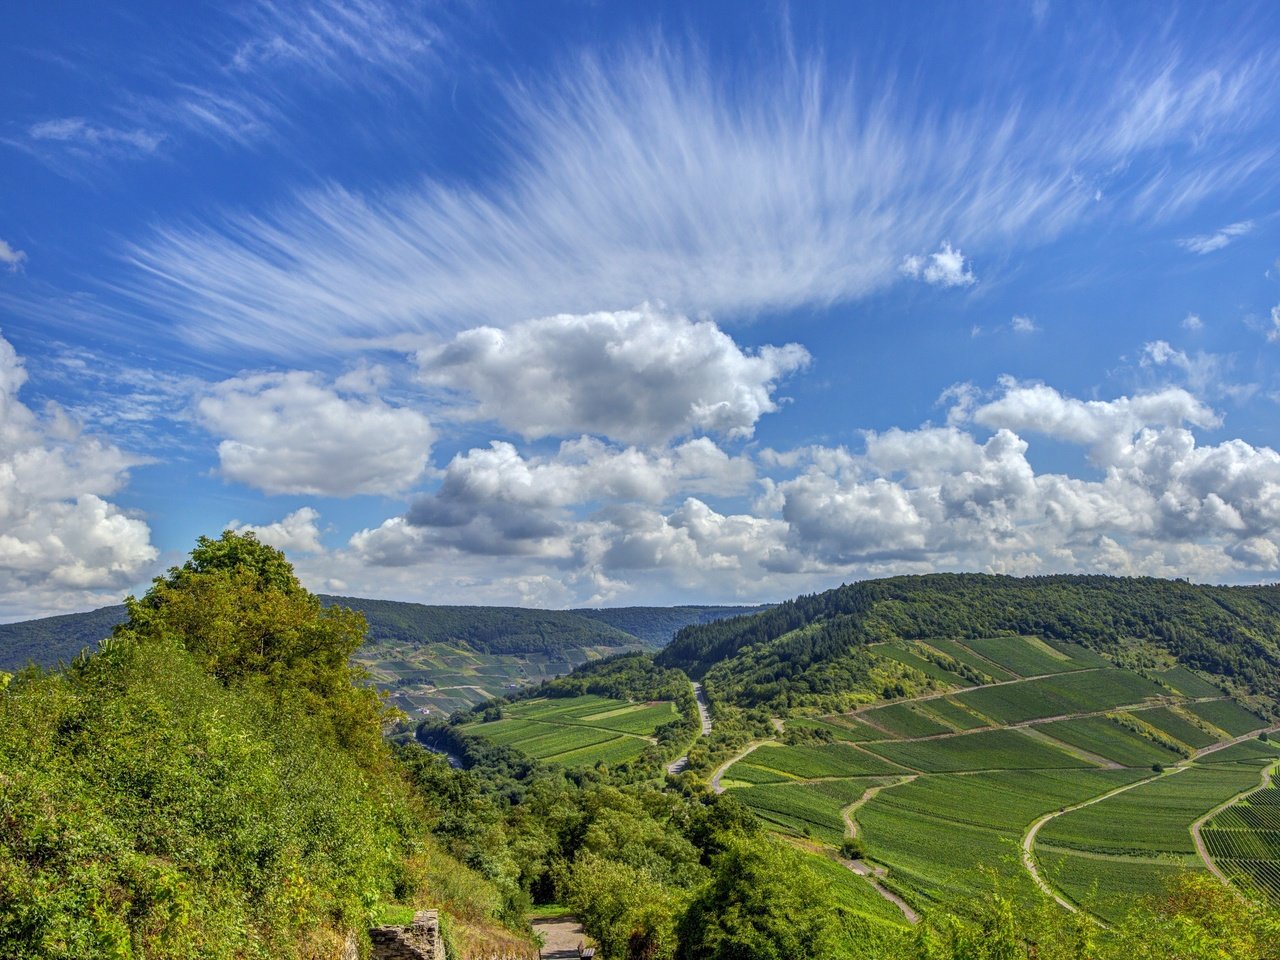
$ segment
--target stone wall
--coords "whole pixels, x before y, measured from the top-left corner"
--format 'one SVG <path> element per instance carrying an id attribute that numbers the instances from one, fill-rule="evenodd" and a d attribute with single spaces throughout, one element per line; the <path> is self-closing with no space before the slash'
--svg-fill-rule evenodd
<path id="1" fill-rule="evenodd" d="M 438 912 L 434 910 L 416 912 L 411 925 L 403 927 L 380 927 L 370 929 L 373 960 L 445 960 L 444 944 L 440 935 Z"/>

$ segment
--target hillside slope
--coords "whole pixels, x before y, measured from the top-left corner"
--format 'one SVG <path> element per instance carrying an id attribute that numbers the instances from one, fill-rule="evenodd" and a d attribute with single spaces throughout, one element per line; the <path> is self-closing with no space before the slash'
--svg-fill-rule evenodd
<path id="1" fill-rule="evenodd" d="M 706 677 L 720 699 L 741 705 L 817 703 L 874 682 L 875 656 L 866 648 L 877 641 L 938 637 L 975 638 L 1005 634 L 1023 634 L 1083 644 L 1121 662 L 1134 663 L 1162 658 L 1222 677 L 1242 693 L 1257 694 L 1274 703 L 1280 695 L 1280 586 L 1214 587 L 1158 579 L 1068 575 L 1021 578 L 976 574 L 936 574 L 861 582 L 789 601 L 756 615 L 685 628 L 656 658 L 661 665 L 679 667 L 695 677 Z"/>
<path id="2" fill-rule="evenodd" d="M 567 612 L 605 623 L 633 635 L 651 647 L 662 647 L 673 639 L 676 633 L 687 626 L 708 623 L 737 616 L 757 614 L 768 607 L 762 606 L 722 606 L 686 605 L 670 607 L 641 606 L 573 609 Z"/>

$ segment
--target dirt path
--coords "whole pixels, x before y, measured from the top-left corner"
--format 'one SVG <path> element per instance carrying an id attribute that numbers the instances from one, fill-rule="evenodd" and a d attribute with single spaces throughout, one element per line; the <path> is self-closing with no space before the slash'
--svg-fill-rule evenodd
<path id="1" fill-rule="evenodd" d="M 1035 861 L 1034 850 L 1035 838 L 1042 827 L 1056 817 L 1097 803 L 1162 777 L 1172 775 L 1189 768 L 1183 764 L 1171 768 L 1166 771 L 1111 790 L 1085 801 L 1046 814 L 1034 821 L 1023 836 L 1021 856 L 1023 865 L 1039 888 L 1069 912 L 1076 913 L 1080 912 L 1080 908 L 1059 894 L 1040 873 Z"/>
<path id="2" fill-rule="evenodd" d="M 718 794 L 725 792 L 725 788 L 721 784 L 721 780 L 726 771 L 735 763 L 747 756 L 768 741 L 754 741 L 743 750 L 717 768 L 711 779 L 711 785 L 714 792 Z"/>
<path id="3" fill-rule="evenodd" d="M 897 782 L 890 784 L 882 784 L 868 788 L 860 798 L 841 810 L 841 815 L 845 825 L 846 834 L 851 838 L 857 838 L 857 825 L 853 818 L 854 811 L 867 803 L 879 792 L 884 789 L 905 784 L 917 779 L 918 774 L 913 774 L 900 778 Z"/>
<path id="4" fill-rule="evenodd" d="M 1272 776 L 1280 766 L 1280 759 L 1263 768 L 1259 785 L 1241 793 L 1216 806 L 1193 823 L 1191 827 L 1191 833 L 1197 853 L 1210 872 L 1225 884 L 1239 899 L 1246 900 L 1243 894 L 1216 865 L 1210 856 L 1201 834 L 1201 829 L 1206 822 L 1222 810 L 1269 786 Z"/>
<path id="5" fill-rule="evenodd" d="M 533 929 L 544 938 L 544 945 L 539 953 L 541 958 L 560 960 L 564 958 L 579 958 L 579 946 L 590 942 L 576 918 L 569 916 L 554 919 L 536 920 L 532 923 Z"/>
<path id="6" fill-rule="evenodd" d="M 899 896 L 882 884 L 879 879 L 887 875 L 887 870 L 882 867 L 874 867 L 860 859 L 850 859 L 840 858 L 839 862 L 848 869 L 867 880 L 880 896 L 897 907 L 910 924 L 917 924 L 920 918 L 917 912 Z M 880 790 L 908 783 L 916 779 L 918 775 L 911 775 L 900 778 L 896 783 L 884 784 L 867 789 L 861 797 L 853 803 L 842 809 L 841 815 L 845 825 L 847 835 L 851 838 L 857 838 L 857 825 L 853 818 L 853 812 L 873 798 Z"/>

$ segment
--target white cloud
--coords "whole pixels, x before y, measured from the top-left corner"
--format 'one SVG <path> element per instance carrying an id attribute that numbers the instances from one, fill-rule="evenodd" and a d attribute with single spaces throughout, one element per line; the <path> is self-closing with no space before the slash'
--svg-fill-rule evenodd
<path id="1" fill-rule="evenodd" d="M 1270 312 L 1271 328 L 1267 333 L 1267 338 L 1268 342 L 1280 342 L 1280 303 L 1272 308 Z"/>
<path id="2" fill-rule="evenodd" d="M 321 515 L 312 507 L 302 507 L 276 522 L 258 525 L 241 523 L 235 519 L 228 524 L 228 528 L 240 532 L 253 532 L 261 541 L 288 553 L 320 553 L 324 550 L 320 539 L 321 532 L 317 523 Z"/>
<path id="3" fill-rule="evenodd" d="M 1194 236 L 1178 240 L 1178 245 L 1193 253 L 1203 255 L 1223 248 L 1235 240 L 1251 232 L 1255 223 L 1251 220 L 1234 223 L 1224 227 L 1213 233 Z"/>
<path id="4" fill-rule="evenodd" d="M 1233 363 L 1234 357 L 1211 353 L 1201 350 L 1192 355 L 1172 347 L 1167 341 L 1158 340 L 1144 344 L 1139 363 L 1141 367 L 1170 369 L 1178 371 L 1192 392 L 1202 396 L 1246 399 L 1258 391 L 1258 384 L 1232 382 L 1228 379 Z"/>
<path id="5" fill-rule="evenodd" d="M 147 155 L 157 151 L 166 138 L 163 134 L 141 128 L 123 129 L 93 122 L 81 117 L 66 117 L 35 123 L 28 128 L 28 136 L 34 141 L 60 143 L 87 155 L 98 156 Z"/>
<path id="6" fill-rule="evenodd" d="M 751 437 L 758 418 L 778 408 L 773 396 L 778 380 L 804 366 L 810 357 L 800 345 L 767 346 L 748 354 L 710 320 L 695 321 L 671 312 L 645 305 L 635 310 L 549 317 L 517 324 L 504 332 L 489 326 L 470 330 L 439 346 L 418 352 L 423 383 L 467 393 L 476 403 L 455 413 L 496 421 L 528 438 L 593 433 L 624 441 L 653 443 L 692 433 L 711 433 L 730 438 Z"/>
<path id="7" fill-rule="evenodd" d="M 912 278 L 921 280 L 932 285 L 946 287 L 970 286 L 976 283 L 976 278 L 961 251 L 953 248 L 949 242 L 944 241 L 938 251 L 926 256 L 912 255 L 905 257 L 900 268 L 902 273 Z"/>
<path id="8" fill-rule="evenodd" d="M 1028 334 L 1038 332 L 1040 328 L 1031 317 L 1020 315 L 1016 315 L 1012 318 L 1011 325 L 1011 329 L 1016 333 Z"/>
<path id="9" fill-rule="evenodd" d="M 127 469 L 139 462 L 111 444 L 85 435 L 59 408 L 51 407 L 40 417 L 18 398 L 27 376 L 20 358 L 8 342 L 0 337 L 0 617 L 24 617 L 118 601 L 124 589 L 135 582 L 157 558 L 146 522 L 129 515 L 105 499 L 120 489 L 127 480 Z"/>
<path id="10" fill-rule="evenodd" d="M 196 403 L 197 418 L 209 431 L 223 438 L 218 447 L 221 475 L 269 493 L 293 493 L 340 497 L 372 493 L 394 494 L 411 486 L 424 474 L 435 433 L 426 417 L 414 410 L 391 406 L 378 398 L 345 393 L 313 373 L 297 371 L 240 376 L 214 384 Z"/>
<path id="11" fill-rule="evenodd" d="M 25 252 L 14 248 L 7 242 L 0 238 L 0 264 L 7 268 L 11 272 L 16 272 L 26 260 L 27 256 Z"/>
<path id="12" fill-rule="evenodd" d="M 1189 313 L 1181 322 L 1182 328 L 1191 332 L 1195 332 L 1203 329 L 1204 324 L 1200 316 L 1194 313 Z"/>
<path id="13" fill-rule="evenodd" d="M 855 300 L 894 283 L 907 256 L 949 236 L 968 249 L 1042 242 L 1107 210 L 1132 218 L 1169 218 L 1265 167 L 1275 151 L 1237 144 L 1276 81 L 1266 62 L 1236 58 L 1190 63 L 1169 49 L 1090 71 L 1100 85 L 1063 92 L 1063 101 L 1032 112 L 996 95 L 968 113 L 948 111 L 945 118 L 884 88 L 861 88 L 811 63 L 784 58 L 735 83 L 718 80 L 704 60 L 660 47 L 607 62 L 584 58 L 549 83 L 510 89 L 503 133 L 511 148 L 486 182 L 467 185 L 427 181 L 361 195 L 335 184 L 304 192 L 273 208 L 234 212 L 202 224 L 166 224 L 128 252 L 139 271 L 125 286 L 139 302 L 179 324 L 191 340 L 293 353 L 301 343 L 331 350 L 345 341 L 496 325 L 564 310 L 579 312 L 659 299 L 686 313 L 739 314 Z M 946 245 L 935 254 L 908 256 L 906 266 L 928 282 L 967 286 L 974 277 L 958 250 Z M 1181 148 L 1212 136 L 1220 148 L 1189 162 Z M 1102 184 L 1115 185 L 1106 204 L 1096 199 Z"/>

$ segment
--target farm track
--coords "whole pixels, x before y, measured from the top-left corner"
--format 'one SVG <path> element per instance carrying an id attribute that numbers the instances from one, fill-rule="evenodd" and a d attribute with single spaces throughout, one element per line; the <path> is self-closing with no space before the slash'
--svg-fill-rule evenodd
<path id="1" fill-rule="evenodd" d="M 839 858 L 839 862 L 848 869 L 867 880 L 880 896 L 897 907 L 907 921 L 913 925 L 919 922 L 919 914 L 902 898 L 882 884 L 879 879 L 888 874 L 884 867 L 873 867 L 861 859 L 853 859 Z M 847 835 L 851 838 L 857 838 L 857 825 L 853 818 L 853 811 L 869 801 L 883 789 L 901 785 L 915 780 L 917 775 L 911 775 L 899 779 L 896 783 L 879 785 L 868 789 L 858 800 L 841 810 L 841 815 L 845 825 Z"/>
<path id="2" fill-rule="evenodd" d="M 714 793 L 719 794 L 724 793 L 726 789 L 720 784 L 723 776 L 731 766 L 744 758 L 766 743 L 774 741 L 759 740 L 751 743 L 743 750 L 722 764 L 713 774 L 710 782 Z"/>
<path id="3" fill-rule="evenodd" d="M 1179 765 L 1157 774 L 1116 788 L 1084 801 L 1044 815 L 1033 822 L 1024 835 L 1022 842 L 1021 859 L 1023 865 L 1039 888 L 1061 906 L 1070 912 L 1075 913 L 1081 912 L 1081 908 L 1060 894 L 1039 872 L 1034 853 L 1035 837 L 1043 826 L 1057 817 L 1100 802 L 1109 798 L 1166 776 L 1171 776 L 1190 768 L 1186 765 Z M 1086 914 L 1103 927 L 1107 925 L 1091 913 Z"/>

